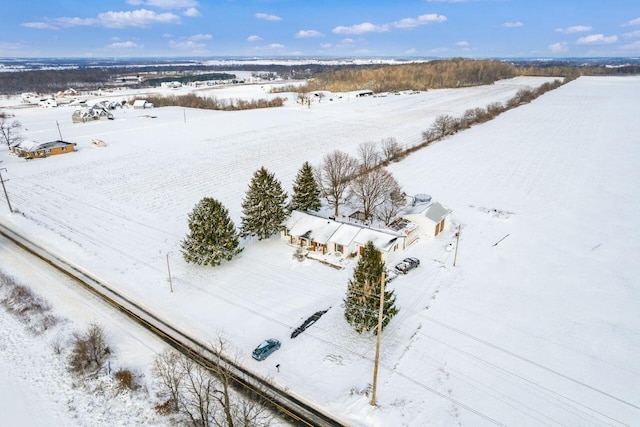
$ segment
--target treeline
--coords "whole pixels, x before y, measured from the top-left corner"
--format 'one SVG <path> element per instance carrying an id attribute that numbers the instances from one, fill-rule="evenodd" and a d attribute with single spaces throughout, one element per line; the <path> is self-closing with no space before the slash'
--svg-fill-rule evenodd
<path id="1" fill-rule="evenodd" d="M 281 107 L 284 103 L 284 98 L 278 97 L 268 99 L 246 100 L 239 99 L 219 100 L 215 98 L 201 97 L 194 94 L 184 94 L 186 95 L 154 96 L 148 96 L 144 98 L 139 98 L 154 104 L 155 107 L 174 106 L 189 108 L 230 111 L 245 110 L 262 108 Z"/>
<path id="2" fill-rule="evenodd" d="M 92 69 L 39 70 L 35 71 L 14 72 L 0 73 L 0 86 L 3 95 L 13 95 L 25 92 L 49 93 L 67 90 L 71 87 L 80 90 L 88 90 L 100 88 L 111 78 L 113 72 L 103 69 Z"/>
<path id="3" fill-rule="evenodd" d="M 484 108 L 476 108 L 466 110 L 461 117 L 455 117 L 448 115 L 442 115 L 437 117 L 429 129 L 422 133 L 422 143 L 416 146 L 411 147 L 400 153 L 396 157 L 396 159 L 403 157 L 413 152 L 445 138 L 458 132 L 469 128 L 474 125 L 486 122 L 493 119 L 504 112 L 530 102 L 543 94 L 571 81 L 569 77 L 562 82 L 556 79 L 552 82 L 546 82 L 537 88 L 533 89 L 529 88 L 520 89 L 516 94 L 505 103 L 495 102 L 488 105 Z"/>
<path id="4" fill-rule="evenodd" d="M 425 90 L 439 88 L 453 88 L 489 84 L 499 80 L 518 76 L 517 68 L 510 64 L 496 60 L 474 60 L 457 58 L 448 60 L 437 60 L 424 63 L 415 63 L 409 64 L 335 70 L 321 73 L 315 77 L 297 91 L 309 92 L 319 90 L 338 92 L 367 89 L 376 92 L 387 92 L 411 89 L 416 90 Z"/>

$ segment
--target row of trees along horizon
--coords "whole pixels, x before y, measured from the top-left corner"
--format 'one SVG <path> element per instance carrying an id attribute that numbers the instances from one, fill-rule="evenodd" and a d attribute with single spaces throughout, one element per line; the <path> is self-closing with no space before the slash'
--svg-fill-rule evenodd
<path id="1" fill-rule="evenodd" d="M 309 64 L 302 66 L 241 64 L 233 65 L 233 69 L 277 73 L 282 79 L 309 79 L 309 83 L 303 89 L 307 91 L 323 90 L 340 91 L 367 89 L 377 91 L 390 91 L 411 89 L 420 90 L 461 87 L 493 83 L 498 80 L 523 75 L 555 77 L 576 77 L 582 75 L 627 75 L 640 73 L 640 65 L 632 64 L 610 67 L 603 65 L 587 65 L 563 61 L 543 62 L 508 62 L 498 60 L 454 58 L 397 65 L 359 65 L 349 64 L 331 65 Z M 24 92 L 53 93 L 71 88 L 79 90 L 93 90 L 103 88 L 107 83 L 116 81 L 121 75 L 137 75 L 159 73 L 174 73 L 177 79 L 190 79 L 192 75 L 226 71 L 221 66 L 189 65 L 166 65 L 159 67 L 79 67 L 75 69 L 53 70 L 34 70 L 10 73 L 0 73 L 0 86 L 3 95 L 17 95 Z M 148 87 L 158 83 L 157 79 L 151 78 L 135 87 Z"/>

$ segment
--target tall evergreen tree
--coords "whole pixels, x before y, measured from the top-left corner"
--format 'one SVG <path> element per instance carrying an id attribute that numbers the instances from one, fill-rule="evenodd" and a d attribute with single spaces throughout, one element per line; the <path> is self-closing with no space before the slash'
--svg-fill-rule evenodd
<path id="1" fill-rule="evenodd" d="M 317 211 L 321 208 L 320 194 L 320 190 L 314 176 L 312 167 L 309 162 L 305 162 L 297 175 L 293 187 L 293 193 L 290 207 L 292 210 L 313 211 Z"/>
<path id="2" fill-rule="evenodd" d="M 347 294 L 344 300 L 345 306 L 345 317 L 348 323 L 359 333 L 370 331 L 377 333 L 378 316 L 380 303 L 381 281 L 382 274 L 385 270 L 385 264 L 381 257 L 381 254 L 370 240 L 366 245 L 354 270 L 353 278 L 349 281 Z M 383 329 L 398 312 L 395 303 L 394 291 L 385 289 L 384 295 L 383 316 L 382 326 Z"/>
<path id="3" fill-rule="evenodd" d="M 243 216 L 241 220 L 241 234 L 243 237 L 250 236 L 257 236 L 259 240 L 265 239 L 281 230 L 285 220 L 286 214 L 285 210 L 286 204 L 287 194 L 282 188 L 281 183 L 269 172 L 262 166 L 260 169 L 256 171 L 252 179 L 248 190 L 242 203 Z"/>
<path id="4" fill-rule="evenodd" d="M 190 234 L 180 243 L 185 261 L 202 265 L 218 266 L 223 261 L 229 261 L 242 250 L 239 246 L 239 236 L 226 208 L 218 201 L 212 198 L 203 198 L 189 215 L 189 224 Z"/>

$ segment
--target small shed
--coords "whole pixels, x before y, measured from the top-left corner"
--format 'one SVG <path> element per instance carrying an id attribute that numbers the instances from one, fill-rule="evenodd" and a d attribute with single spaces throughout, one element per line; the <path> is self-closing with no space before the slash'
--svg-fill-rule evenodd
<path id="1" fill-rule="evenodd" d="M 136 109 L 145 109 L 152 108 L 154 107 L 153 103 L 151 103 L 145 100 L 135 100 L 133 104 L 133 108 Z"/>

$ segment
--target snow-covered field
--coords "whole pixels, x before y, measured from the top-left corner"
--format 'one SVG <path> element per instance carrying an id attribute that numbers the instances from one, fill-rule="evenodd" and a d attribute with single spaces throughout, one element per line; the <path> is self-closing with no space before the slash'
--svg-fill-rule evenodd
<path id="1" fill-rule="evenodd" d="M 40 141 L 58 138 L 57 121 L 65 141 L 77 142 L 77 153 L 27 161 L 8 154 L 6 147 L 0 148 L 0 157 L 13 207 L 23 214 L 9 214 L 7 206 L 0 203 L 0 221 L 42 241 L 47 247 L 91 271 L 184 330 L 211 341 L 223 330 L 248 366 L 354 425 L 634 425 L 640 423 L 640 317 L 636 309 L 640 300 L 640 230 L 633 222 L 640 213 L 640 144 L 640 77 L 620 78 L 580 78 L 521 107 L 414 154 L 389 168 L 408 194 L 428 193 L 454 210 L 453 222 L 462 229 L 457 266 L 445 248 L 453 240 L 453 229 L 432 240 L 422 240 L 406 252 L 423 260 L 420 268 L 392 282 L 401 311 L 384 331 L 376 408 L 363 393 L 371 382 L 375 337 L 354 334 L 343 319 L 341 303 L 352 270 L 335 270 L 310 260 L 297 261 L 282 240 L 248 241 L 244 252 L 228 264 L 214 269 L 184 264 L 178 244 L 187 232 L 187 214 L 203 196 L 220 199 L 238 225 L 241 201 L 254 171 L 264 165 L 289 189 L 304 160 L 317 165 L 324 155 L 337 148 L 355 154 L 358 144 L 393 136 L 403 145 L 415 144 L 436 116 L 507 100 L 521 87 L 538 85 L 549 79 L 519 78 L 481 87 L 378 98 L 357 98 L 344 94 L 306 108 L 289 101 L 283 108 L 257 111 L 221 112 L 171 108 L 115 111 L 115 121 L 72 125 L 70 108 L 9 110 L 24 124 L 24 137 Z M 120 356 L 142 370 L 157 349 L 157 343 L 146 347 L 124 346 Z M 280 338 L 284 346 L 263 363 L 252 360 L 249 353 L 264 337 Z M 291 341 L 290 332 L 312 313 L 332 307 L 327 314 L 299 337 Z M 6 262 L 8 249 L 0 244 L 0 268 L 28 281 L 29 273 Z M 79 304 L 64 289 L 54 302 L 54 307 Z M 169 292 L 165 254 L 170 254 L 174 293 Z M 0 366 L 11 365 L 11 351 L 2 351 Z M 107 148 L 91 148 L 92 138 L 104 139 Z M 252 85 L 256 97 L 264 97 L 264 88 Z"/>

